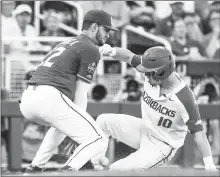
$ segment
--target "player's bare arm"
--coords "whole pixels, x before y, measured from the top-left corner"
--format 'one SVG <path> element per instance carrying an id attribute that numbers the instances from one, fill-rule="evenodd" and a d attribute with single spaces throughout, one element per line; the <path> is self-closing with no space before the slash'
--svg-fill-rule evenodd
<path id="1" fill-rule="evenodd" d="M 207 137 L 204 131 L 205 130 L 197 132 L 193 135 L 195 136 L 195 141 L 199 150 L 202 155 L 206 170 L 215 170 L 216 168 L 213 162 L 212 154 L 210 145 L 208 141 Z"/>
<path id="2" fill-rule="evenodd" d="M 180 100 L 183 104 L 189 116 L 189 120 L 185 120 L 188 127 L 188 129 L 190 132 L 190 133 L 194 135 L 196 143 L 201 154 L 202 155 L 206 171 L 207 170 L 215 170 L 216 168 L 213 161 L 212 155 L 211 148 L 206 136 L 205 132 L 204 132 L 201 118 L 198 105 L 192 92 L 188 86 L 185 86 L 177 95 Z M 183 118 L 184 120 L 184 115 Z"/>
<path id="3" fill-rule="evenodd" d="M 78 106 L 84 110 L 86 110 L 87 106 L 87 94 L 90 87 L 90 84 L 87 83 L 79 79 L 76 82 L 76 87 L 75 94 L 74 103 Z"/>
<path id="4" fill-rule="evenodd" d="M 141 59 L 140 56 L 135 55 L 134 53 L 129 50 L 124 48 L 116 47 L 112 48 L 110 45 L 106 44 L 101 47 L 100 46 L 99 52 L 100 50 L 101 55 L 105 56 L 109 56 L 115 59 L 117 59 L 121 61 L 125 62 L 129 64 L 133 67 L 135 68 L 135 67 L 141 63 Z"/>
<path id="5" fill-rule="evenodd" d="M 131 65 L 132 61 L 133 58 L 135 54 L 130 51 L 130 50 L 123 48 L 116 47 L 114 48 L 116 51 L 116 56 L 115 54 L 114 58 L 119 59 L 119 60 L 127 63 Z"/>

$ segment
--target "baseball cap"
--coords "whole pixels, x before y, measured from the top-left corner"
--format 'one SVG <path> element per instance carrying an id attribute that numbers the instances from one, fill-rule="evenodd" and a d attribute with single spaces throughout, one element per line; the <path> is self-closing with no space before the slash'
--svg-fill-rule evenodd
<path id="1" fill-rule="evenodd" d="M 20 6 L 19 4 L 13 12 L 14 15 L 16 15 L 20 14 L 24 12 L 29 12 L 27 13 L 32 14 L 32 10 L 30 6 L 26 4 L 20 4 Z"/>
<path id="2" fill-rule="evenodd" d="M 113 27 L 112 24 L 112 17 L 106 12 L 102 10 L 91 10 L 89 11 L 85 14 L 83 22 L 84 21 L 88 21 L 96 23 L 105 27 L 109 29 L 114 31 L 118 31 L 118 29 Z"/>

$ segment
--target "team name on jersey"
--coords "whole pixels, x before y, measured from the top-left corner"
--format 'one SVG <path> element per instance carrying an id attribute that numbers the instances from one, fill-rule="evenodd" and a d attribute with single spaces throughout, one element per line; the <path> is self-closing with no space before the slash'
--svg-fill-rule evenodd
<path id="1" fill-rule="evenodd" d="M 162 114 L 170 117 L 175 117 L 176 112 L 165 107 L 160 104 L 154 100 L 144 91 L 143 90 L 143 94 L 142 94 L 144 102 L 150 106 L 150 107 L 156 111 L 157 111 Z"/>
<path id="2" fill-rule="evenodd" d="M 73 39 L 65 41 L 64 41 L 60 44 L 64 44 L 65 45 L 66 44 L 70 46 L 68 47 L 70 47 L 79 42 L 77 39 L 73 38 Z"/>

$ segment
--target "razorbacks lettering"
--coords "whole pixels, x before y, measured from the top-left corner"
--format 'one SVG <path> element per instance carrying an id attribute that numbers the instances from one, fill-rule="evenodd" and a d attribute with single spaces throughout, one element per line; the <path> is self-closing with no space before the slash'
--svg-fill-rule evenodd
<path id="1" fill-rule="evenodd" d="M 150 107 L 156 111 L 157 111 L 162 114 L 170 117 L 175 117 L 176 111 L 171 110 L 163 106 L 156 101 L 151 98 L 144 90 L 143 92 L 143 99 Z"/>

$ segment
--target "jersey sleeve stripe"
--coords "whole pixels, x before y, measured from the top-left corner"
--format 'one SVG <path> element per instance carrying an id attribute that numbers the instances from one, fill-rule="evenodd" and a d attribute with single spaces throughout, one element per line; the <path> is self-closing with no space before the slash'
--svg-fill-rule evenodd
<path id="1" fill-rule="evenodd" d="M 77 74 L 77 77 L 83 81 L 89 84 L 92 82 L 84 77 Z"/>

